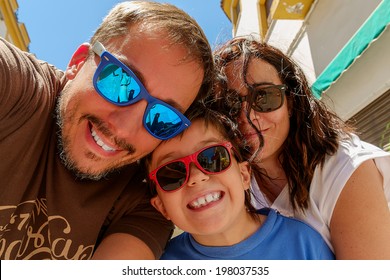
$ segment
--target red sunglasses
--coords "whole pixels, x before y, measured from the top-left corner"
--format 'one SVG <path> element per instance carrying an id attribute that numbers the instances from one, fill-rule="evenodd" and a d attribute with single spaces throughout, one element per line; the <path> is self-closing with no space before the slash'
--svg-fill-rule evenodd
<path id="1" fill-rule="evenodd" d="M 159 187 L 164 191 L 169 192 L 178 190 L 184 186 L 188 181 L 189 177 L 190 163 L 194 163 L 199 170 L 206 174 L 217 174 L 226 171 L 231 165 L 231 152 L 232 144 L 228 142 L 208 146 L 192 154 L 166 163 L 149 173 L 149 178 Z"/>

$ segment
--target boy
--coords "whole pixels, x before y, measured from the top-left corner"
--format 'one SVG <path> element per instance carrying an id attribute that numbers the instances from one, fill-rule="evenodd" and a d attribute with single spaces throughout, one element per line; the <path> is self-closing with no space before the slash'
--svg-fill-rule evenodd
<path id="1" fill-rule="evenodd" d="M 185 232 L 170 241 L 161 259 L 334 259 L 334 255 L 319 234 L 309 226 L 300 221 L 282 216 L 274 210 L 265 208 L 257 211 L 251 206 L 249 189 L 251 175 L 249 163 L 241 160 L 239 149 L 227 132 L 234 132 L 227 119 L 218 113 L 205 109 L 197 111 L 202 112 L 191 119 L 192 125 L 183 133 L 159 145 L 146 161 L 149 172 L 149 177 L 157 191 L 157 195 L 151 199 L 152 205 L 165 216 Z"/>

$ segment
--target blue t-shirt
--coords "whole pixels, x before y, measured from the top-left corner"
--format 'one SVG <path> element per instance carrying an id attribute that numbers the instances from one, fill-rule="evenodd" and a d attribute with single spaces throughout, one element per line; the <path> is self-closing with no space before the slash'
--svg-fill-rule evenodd
<path id="1" fill-rule="evenodd" d="M 245 260 L 279 260 L 320 259 L 335 259 L 334 255 L 319 233 L 305 223 L 296 219 L 283 216 L 272 209 L 266 209 L 257 210 L 259 214 L 269 215 L 257 231 L 248 238 L 235 245 L 218 247 L 210 246 L 204 246 L 196 242 L 190 234 L 185 232 L 170 240 L 161 259 L 170 260 L 176 259 L 181 260 L 227 259 L 228 260 L 240 259 Z"/>

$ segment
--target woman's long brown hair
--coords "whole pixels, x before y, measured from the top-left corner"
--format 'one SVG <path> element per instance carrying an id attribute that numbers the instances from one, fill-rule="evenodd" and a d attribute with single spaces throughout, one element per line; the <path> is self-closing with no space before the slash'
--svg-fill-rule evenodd
<path id="1" fill-rule="evenodd" d="M 212 96 L 206 101 L 218 110 L 237 120 L 240 105 L 237 92 L 231 91 L 227 88 L 227 79 L 225 70 L 232 62 L 240 60 L 242 67 L 241 71 L 245 85 L 248 86 L 246 76 L 250 59 L 257 58 L 270 64 L 276 69 L 283 84 L 287 85 L 286 97 L 290 114 L 290 128 L 288 136 L 283 145 L 283 150 L 279 156 L 279 160 L 286 174 L 288 180 L 290 200 L 294 209 L 307 209 L 310 186 L 316 166 L 323 164 L 327 156 L 333 155 L 337 151 L 341 138 L 348 137 L 349 133 L 353 132 L 353 128 L 349 126 L 334 113 L 321 101 L 314 97 L 309 86 L 306 78 L 299 66 L 279 50 L 265 43 L 260 42 L 251 37 L 243 37 L 230 40 L 215 51 L 214 56 L 217 72 L 217 82 Z M 253 170 L 260 179 L 267 175 L 265 171 L 258 168 Z M 250 123 L 249 114 L 250 106 L 248 106 L 247 118 Z"/>

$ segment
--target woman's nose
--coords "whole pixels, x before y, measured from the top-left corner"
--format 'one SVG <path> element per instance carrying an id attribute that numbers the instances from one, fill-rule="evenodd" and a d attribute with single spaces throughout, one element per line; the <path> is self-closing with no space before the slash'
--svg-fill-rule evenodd
<path id="1" fill-rule="evenodd" d="M 250 121 L 251 119 L 251 121 L 260 119 L 260 114 L 256 112 L 256 111 L 249 107 L 249 105 L 247 101 L 244 101 L 241 105 L 241 107 L 239 115 L 239 123 L 247 122 L 249 118 Z"/>

